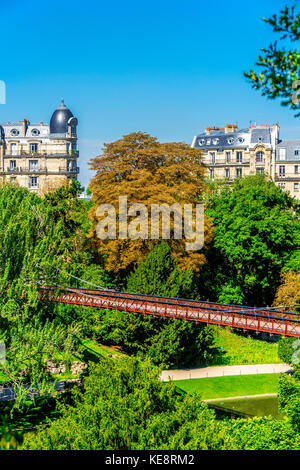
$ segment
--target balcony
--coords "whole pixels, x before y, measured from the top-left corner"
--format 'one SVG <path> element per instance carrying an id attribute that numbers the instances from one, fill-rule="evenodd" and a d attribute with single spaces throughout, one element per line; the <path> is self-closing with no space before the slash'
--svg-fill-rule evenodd
<path id="1" fill-rule="evenodd" d="M 275 173 L 275 181 L 292 181 L 299 182 L 300 180 L 300 174 L 296 173 L 282 174 Z"/>
<path id="2" fill-rule="evenodd" d="M 1 170 L 0 173 L 2 175 L 28 175 L 32 174 L 37 175 L 64 175 L 68 176 L 80 174 L 79 173 L 80 170 L 79 167 L 64 168 L 60 167 L 56 170 L 49 170 L 45 167 L 41 168 L 29 168 L 18 167 L 14 168 L 8 168 L 5 170 Z"/>
<path id="3" fill-rule="evenodd" d="M 62 158 L 60 157 L 67 158 L 78 158 L 79 154 L 79 150 L 72 150 L 72 153 L 52 153 L 50 154 L 46 152 L 40 152 L 34 153 L 22 151 L 21 153 L 15 154 L 10 154 L 8 153 L 4 154 L 4 158 L 14 159 L 17 158 Z"/>

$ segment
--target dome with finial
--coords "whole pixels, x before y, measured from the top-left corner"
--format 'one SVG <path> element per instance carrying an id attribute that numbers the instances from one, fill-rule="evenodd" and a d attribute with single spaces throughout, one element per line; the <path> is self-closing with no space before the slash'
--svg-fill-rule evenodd
<path id="1" fill-rule="evenodd" d="M 64 100 L 62 99 L 60 106 L 55 110 L 51 118 L 50 123 L 50 134 L 66 134 L 68 131 L 68 123 L 69 121 L 73 116 L 72 112 L 68 109 L 64 103 Z"/>

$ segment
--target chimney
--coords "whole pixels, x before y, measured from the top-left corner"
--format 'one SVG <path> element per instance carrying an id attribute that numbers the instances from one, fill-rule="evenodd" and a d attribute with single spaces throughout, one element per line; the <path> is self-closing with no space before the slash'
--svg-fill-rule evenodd
<path id="1" fill-rule="evenodd" d="M 278 144 L 279 140 L 279 124 L 277 121 L 277 123 L 272 125 L 272 130 L 274 134 L 275 138 L 275 143 Z"/>
<path id="2" fill-rule="evenodd" d="M 208 135 L 210 135 L 210 132 L 216 130 L 224 130 L 224 128 L 214 126 L 212 127 L 208 127 L 205 129 L 205 133 Z"/>
<path id="3" fill-rule="evenodd" d="M 22 122 L 23 126 L 23 136 L 25 137 L 26 135 L 29 123 L 29 120 L 25 119 L 24 118 Z"/>
<path id="4" fill-rule="evenodd" d="M 225 134 L 232 133 L 232 132 L 236 132 L 238 129 L 237 125 L 233 124 L 226 124 L 225 129 Z"/>

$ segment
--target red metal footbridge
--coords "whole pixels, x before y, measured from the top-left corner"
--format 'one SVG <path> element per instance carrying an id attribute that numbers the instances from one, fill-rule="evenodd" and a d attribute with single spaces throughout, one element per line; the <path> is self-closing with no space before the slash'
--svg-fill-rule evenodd
<path id="1" fill-rule="evenodd" d="M 287 336 L 300 337 L 300 314 L 291 312 L 279 311 L 269 308 L 260 308 L 210 302 L 205 301 L 137 294 L 110 290 L 98 290 L 71 288 L 41 287 L 39 296 L 41 300 L 92 307 L 102 309 L 116 310 L 166 318 L 171 318 L 230 327 Z"/>

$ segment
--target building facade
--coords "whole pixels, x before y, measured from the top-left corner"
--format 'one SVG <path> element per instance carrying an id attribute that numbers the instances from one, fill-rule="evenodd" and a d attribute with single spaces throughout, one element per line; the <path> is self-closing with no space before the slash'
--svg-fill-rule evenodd
<path id="1" fill-rule="evenodd" d="M 48 191 L 54 190 L 73 179 L 77 179 L 79 171 L 78 162 L 79 153 L 77 149 L 77 120 L 66 106 L 62 100 L 61 104 L 53 113 L 49 124 L 39 123 L 31 123 L 27 119 L 17 122 L 6 122 L 0 125 L 0 183 L 11 182 L 27 188 L 41 195 Z"/>
<path id="2" fill-rule="evenodd" d="M 297 199 L 300 199 L 300 140 L 279 140 L 279 125 L 255 125 L 248 128 L 240 129 L 235 125 L 227 124 L 224 128 L 210 127 L 206 128 L 205 132 L 194 137 L 192 147 L 202 149 L 204 160 L 210 179 L 227 179 L 230 183 L 237 177 L 257 174 L 262 172 L 268 175 L 279 185 Z"/>

